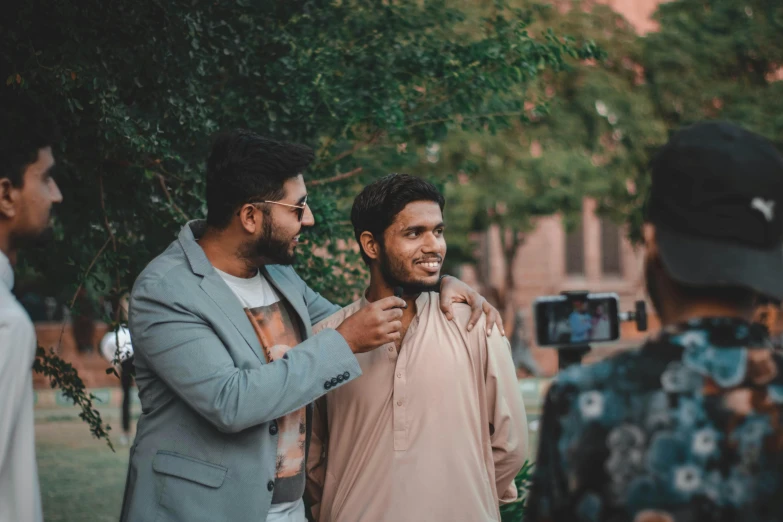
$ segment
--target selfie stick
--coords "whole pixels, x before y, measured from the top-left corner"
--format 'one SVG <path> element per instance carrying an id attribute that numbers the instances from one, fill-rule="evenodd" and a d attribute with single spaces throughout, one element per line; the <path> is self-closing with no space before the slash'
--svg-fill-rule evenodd
<path id="1" fill-rule="evenodd" d="M 559 371 L 574 364 L 581 364 L 584 357 L 592 349 L 589 344 L 571 346 L 563 347 L 558 350 L 558 363 Z M 636 326 L 638 331 L 646 331 L 648 326 L 647 322 L 646 305 L 644 301 L 640 300 L 635 302 L 635 310 L 631 312 L 622 312 L 618 314 L 619 321 L 636 321 Z M 570 304 L 576 301 L 582 301 L 586 303 L 589 291 L 565 291 L 560 294 L 567 297 Z"/>

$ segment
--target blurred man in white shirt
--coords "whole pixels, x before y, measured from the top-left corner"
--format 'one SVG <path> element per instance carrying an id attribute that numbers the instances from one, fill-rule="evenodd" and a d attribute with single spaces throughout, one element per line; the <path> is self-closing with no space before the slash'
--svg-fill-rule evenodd
<path id="1" fill-rule="evenodd" d="M 130 438 L 130 390 L 133 379 L 133 348 L 129 329 L 123 324 L 116 329 L 112 329 L 105 334 L 100 343 L 100 352 L 108 362 L 114 365 L 121 381 L 123 395 L 121 415 L 123 432 L 119 438 L 120 445 L 128 445 Z M 129 296 L 127 292 L 119 298 L 117 305 L 119 316 L 119 321 L 126 324 L 128 319 Z"/>
<path id="2" fill-rule="evenodd" d="M 50 228 L 51 205 L 61 202 L 62 196 L 52 174 L 54 163 L 51 146 L 57 141 L 56 129 L 52 120 L 29 101 L 6 87 L 0 95 L 0 169 L 0 286 L 0 522 L 37 522 L 43 520 L 35 454 L 32 372 L 36 349 L 36 334 L 30 318 L 11 292 L 14 284 L 13 268 L 20 248 L 27 242 L 36 240 Z"/>

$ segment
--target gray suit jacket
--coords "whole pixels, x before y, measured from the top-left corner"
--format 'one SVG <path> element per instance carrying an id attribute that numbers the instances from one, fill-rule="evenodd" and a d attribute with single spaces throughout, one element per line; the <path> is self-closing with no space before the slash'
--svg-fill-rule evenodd
<path id="1" fill-rule="evenodd" d="M 130 459 L 121 517 L 122 522 L 214 522 L 231 521 L 264 522 L 271 502 L 276 467 L 277 429 L 275 419 L 311 403 L 328 390 L 358 377 L 362 371 L 343 337 L 334 330 L 325 330 L 313 336 L 310 326 L 340 309 L 309 288 L 291 267 L 269 266 L 262 269 L 268 280 L 292 306 L 299 318 L 304 341 L 279 360 L 266 365 L 259 341 L 238 299 L 220 277 L 194 239 L 203 233 L 204 221 L 189 222 L 168 249 L 151 262 L 137 279 L 131 295 L 129 324 L 135 352 L 136 377 L 142 408 Z"/>

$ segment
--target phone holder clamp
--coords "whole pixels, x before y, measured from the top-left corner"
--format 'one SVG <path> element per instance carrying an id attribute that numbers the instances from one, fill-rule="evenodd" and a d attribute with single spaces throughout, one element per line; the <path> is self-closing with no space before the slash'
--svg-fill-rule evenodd
<path id="1" fill-rule="evenodd" d="M 574 364 L 581 364 L 583 359 L 591 350 L 590 344 L 578 345 L 558 350 L 558 369 L 562 370 Z M 648 325 L 646 309 L 646 304 L 644 300 L 635 301 L 635 307 L 634 311 L 622 312 L 617 315 L 620 322 L 634 321 L 639 332 L 647 331 Z M 588 291 L 564 291 L 560 294 L 567 297 L 569 302 L 586 300 L 589 293 Z"/>

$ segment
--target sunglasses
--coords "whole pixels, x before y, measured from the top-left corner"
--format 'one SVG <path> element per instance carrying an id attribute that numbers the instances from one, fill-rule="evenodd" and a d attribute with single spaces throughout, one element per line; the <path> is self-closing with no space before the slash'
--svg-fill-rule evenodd
<path id="1" fill-rule="evenodd" d="M 297 217 L 299 222 L 302 222 L 305 209 L 307 206 L 307 197 L 306 195 L 301 205 L 297 205 L 289 204 L 277 201 L 270 201 L 266 200 L 264 201 L 248 203 L 254 206 L 263 203 L 267 203 L 279 205 L 297 209 Z M 237 215 L 241 214 L 237 211 Z"/>

